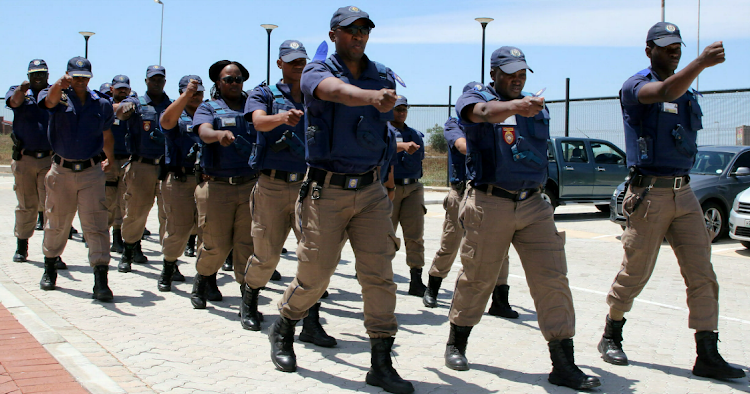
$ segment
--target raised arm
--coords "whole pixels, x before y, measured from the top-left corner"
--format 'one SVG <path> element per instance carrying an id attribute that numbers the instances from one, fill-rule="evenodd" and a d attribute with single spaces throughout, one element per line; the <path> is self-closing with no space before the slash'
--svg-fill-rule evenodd
<path id="1" fill-rule="evenodd" d="M 353 85 L 348 84 L 335 77 L 328 77 L 321 81 L 314 90 L 315 97 L 322 100 L 334 102 L 353 107 L 371 105 L 383 113 L 387 112 L 393 109 L 397 98 L 396 91 L 392 89 L 368 90 L 359 88 Z"/>

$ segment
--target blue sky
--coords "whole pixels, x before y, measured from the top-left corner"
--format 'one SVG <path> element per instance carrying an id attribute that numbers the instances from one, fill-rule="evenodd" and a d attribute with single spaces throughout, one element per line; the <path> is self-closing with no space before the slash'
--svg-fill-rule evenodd
<path id="1" fill-rule="evenodd" d="M 490 52 L 503 45 L 520 46 L 535 74 L 529 74 L 526 91 L 536 91 L 545 86 L 548 100 L 565 98 L 565 77 L 571 77 L 571 98 L 616 95 L 623 81 L 649 64 L 644 52 L 646 30 L 661 18 L 661 0 L 588 0 L 416 1 L 368 0 L 352 3 L 369 13 L 375 24 L 366 52 L 371 58 L 389 66 L 405 80 L 408 88 L 398 88 L 414 104 L 442 104 L 448 101 L 448 85 L 453 85 L 453 102 L 464 84 L 481 78 L 481 28 L 475 17 L 494 17 L 487 29 L 487 83 Z M 134 90 L 143 93 L 146 66 L 158 63 L 161 7 L 152 0 L 0 0 L 5 34 L 0 67 L 0 89 L 23 82 L 30 59 L 43 57 L 50 67 L 50 83 L 63 75 L 68 58 L 84 54 L 84 38 L 77 32 L 85 30 L 97 33 L 88 41 L 94 76 L 90 86 L 96 88 L 117 74 L 129 75 Z M 267 34 L 259 25 L 265 23 L 280 25 L 271 35 L 271 58 L 278 57 L 278 47 L 284 39 L 300 39 L 311 54 L 327 36 L 330 18 L 338 6 L 351 5 L 339 1 L 165 0 L 162 65 L 167 69 L 167 92 L 175 99 L 180 76 L 198 73 L 209 87 L 208 68 L 215 61 L 225 59 L 241 61 L 252 74 L 244 88 L 249 89 L 265 79 Z M 724 40 L 728 62 L 705 71 L 700 78 L 700 91 L 750 87 L 750 31 L 747 27 L 750 0 L 705 0 L 701 1 L 700 49 L 717 40 Z M 687 46 L 683 51 L 682 67 L 697 56 L 698 0 L 667 0 L 666 20 L 678 24 Z M 280 71 L 272 64 L 271 81 L 280 79 Z"/>

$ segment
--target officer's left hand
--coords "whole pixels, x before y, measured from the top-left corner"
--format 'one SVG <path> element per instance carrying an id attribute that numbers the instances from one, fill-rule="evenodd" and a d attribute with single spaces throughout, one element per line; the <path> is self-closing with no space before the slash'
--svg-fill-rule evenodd
<path id="1" fill-rule="evenodd" d="M 235 142 L 235 137 L 233 133 L 231 131 L 225 130 L 216 130 L 220 133 L 221 133 L 219 137 L 219 141 L 222 146 L 226 147 L 230 145 Z"/>
<path id="2" fill-rule="evenodd" d="M 523 117 L 532 117 L 539 113 L 544 107 L 544 97 L 539 97 L 526 96 L 521 99 L 517 99 L 512 101 L 514 108 L 514 112 L 519 115 Z"/>
<path id="3" fill-rule="evenodd" d="M 395 105 L 397 98 L 396 91 L 393 89 L 382 89 L 378 91 L 374 91 L 375 96 L 373 99 L 373 104 L 379 112 L 384 113 L 391 111 Z"/>
<path id="4" fill-rule="evenodd" d="M 405 143 L 405 151 L 410 155 L 411 155 L 418 151 L 420 147 L 421 146 L 412 141 Z"/>
<path id="5" fill-rule="evenodd" d="M 104 172 L 108 172 L 111 170 L 111 166 L 109 161 L 107 158 L 100 163 L 101 165 L 101 167 Z"/>
<path id="6" fill-rule="evenodd" d="M 285 124 L 294 127 L 298 124 L 304 114 L 303 110 L 294 109 L 285 112 L 281 114 L 283 118 Z"/>
<path id="7" fill-rule="evenodd" d="M 30 87 L 30 82 L 26 80 L 24 80 L 19 86 L 19 90 L 25 93 Z"/>

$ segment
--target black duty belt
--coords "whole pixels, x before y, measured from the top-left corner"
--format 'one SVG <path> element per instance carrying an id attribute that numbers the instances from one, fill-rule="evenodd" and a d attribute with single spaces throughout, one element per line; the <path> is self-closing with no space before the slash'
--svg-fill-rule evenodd
<path id="1" fill-rule="evenodd" d="M 274 179 L 282 180 L 288 183 L 293 183 L 297 182 L 302 181 L 304 177 L 304 173 L 298 173 L 279 170 L 263 169 L 262 173 Z"/>
<path id="2" fill-rule="evenodd" d="M 53 157 L 53 161 L 57 164 L 65 168 L 71 169 L 75 172 L 80 172 L 85 170 L 101 162 L 102 160 L 102 155 L 98 155 L 86 160 L 74 161 L 65 159 L 60 156 L 56 154 Z"/>
<path id="3" fill-rule="evenodd" d="M 403 186 L 419 182 L 419 179 L 413 178 L 403 178 L 401 179 L 394 179 L 395 184 L 397 185 L 401 185 Z"/>
<path id="4" fill-rule="evenodd" d="M 523 189 L 516 192 L 510 192 L 498 187 L 493 187 L 491 193 L 494 196 L 513 200 L 514 201 L 522 201 L 527 199 L 536 192 L 539 190 L 537 189 Z M 490 185 L 482 184 L 484 185 L 473 186 L 474 189 L 481 191 L 486 193 Z"/>
<path id="5" fill-rule="evenodd" d="M 631 185 L 637 187 L 645 187 L 653 185 L 654 188 L 669 188 L 677 190 L 684 186 L 689 184 L 690 180 L 690 176 L 688 175 L 677 177 L 660 177 L 640 175 L 636 175 L 633 179 Z"/>
<path id="6" fill-rule="evenodd" d="M 132 156 L 129 154 L 115 154 L 114 156 L 116 160 L 122 160 L 130 158 Z"/>
<path id="7" fill-rule="evenodd" d="M 51 156 L 54 152 L 50 150 L 23 150 L 22 153 L 23 155 L 35 157 L 35 158 L 39 159 Z"/>
<path id="8" fill-rule="evenodd" d="M 224 177 L 215 176 L 203 175 L 204 180 L 216 181 L 226 183 L 232 185 L 242 185 L 250 182 L 257 179 L 259 177 L 259 173 L 249 176 Z"/>
<path id="9" fill-rule="evenodd" d="M 147 158 L 134 154 L 133 153 L 130 157 L 131 162 L 140 162 L 145 164 L 156 165 L 160 164 L 162 157 L 161 157 L 154 159 Z"/>
<path id="10" fill-rule="evenodd" d="M 332 185 L 341 187 L 346 190 L 359 190 L 375 182 L 376 178 L 374 170 L 369 172 L 360 174 L 342 174 L 332 173 L 329 184 Z M 311 167 L 308 172 L 308 178 L 322 186 L 324 185 L 326 177 L 329 172 L 327 171 Z"/>
<path id="11" fill-rule="evenodd" d="M 194 175 L 195 173 L 195 168 L 193 167 L 188 168 L 184 167 L 169 167 L 168 170 L 169 173 L 172 173 L 176 175 Z"/>

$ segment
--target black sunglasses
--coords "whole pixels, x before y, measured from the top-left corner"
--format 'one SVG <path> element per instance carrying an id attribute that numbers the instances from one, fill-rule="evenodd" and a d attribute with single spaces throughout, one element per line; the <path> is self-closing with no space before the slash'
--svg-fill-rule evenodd
<path id="1" fill-rule="evenodd" d="M 363 26 L 354 25 L 350 25 L 344 27 L 340 26 L 337 28 L 349 34 L 354 35 L 355 35 L 360 32 L 364 35 L 369 35 L 372 29 L 370 26 L 362 25 Z"/>
<path id="2" fill-rule="evenodd" d="M 240 84 L 244 83 L 243 82 L 243 78 L 240 76 L 227 76 L 220 79 L 227 84 L 235 83 Z"/>

